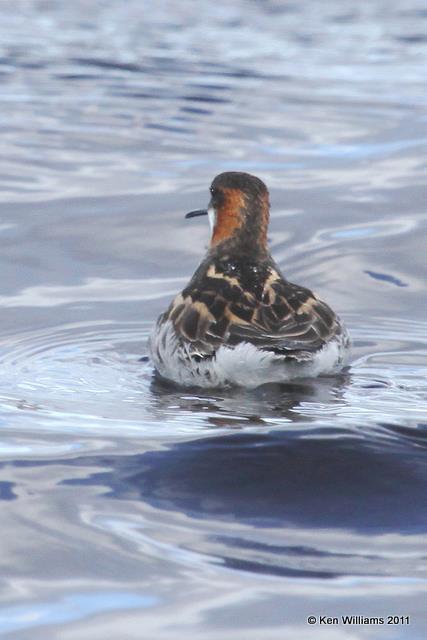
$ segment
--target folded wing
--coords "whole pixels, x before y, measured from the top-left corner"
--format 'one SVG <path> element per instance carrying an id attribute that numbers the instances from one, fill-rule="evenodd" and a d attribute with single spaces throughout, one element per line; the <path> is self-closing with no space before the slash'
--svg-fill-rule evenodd
<path id="1" fill-rule="evenodd" d="M 265 272 L 262 282 L 252 290 L 242 286 L 237 276 L 226 275 L 210 270 L 211 275 L 199 283 L 193 283 L 176 298 L 165 315 L 174 325 L 176 333 L 184 338 L 188 346 L 189 355 L 204 358 L 211 357 L 222 343 L 232 347 L 242 342 L 252 343 L 260 349 L 270 351 L 287 358 L 301 361 L 312 358 L 314 352 L 320 349 L 335 335 L 341 331 L 340 325 L 334 313 L 327 304 L 320 300 L 309 290 L 286 281 L 275 267 L 269 267 Z"/>

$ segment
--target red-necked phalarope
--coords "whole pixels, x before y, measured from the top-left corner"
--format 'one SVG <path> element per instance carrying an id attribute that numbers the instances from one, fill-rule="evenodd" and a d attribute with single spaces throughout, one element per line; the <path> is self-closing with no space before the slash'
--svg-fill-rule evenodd
<path id="1" fill-rule="evenodd" d="M 329 306 L 309 290 L 286 280 L 270 255 L 267 244 L 267 229 L 269 221 L 269 193 L 263 182 L 255 176 L 239 172 L 225 172 L 215 178 L 210 189 L 212 197 L 207 210 L 199 210 L 188 213 L 187 218 L 208 214 L 212 232 L 208 253 L 186 287 L 173 301 L 167 311 L 160 316 L 150 338 L 150 351 L 155 366 L 161 376 L 183 386 L 217 387 L 233 385 L 252 387 L 271 382 L 285 382 L 295 378 L 335 373 L 346 364 L 349 352 L 349 337 L 345 327 Z"/>

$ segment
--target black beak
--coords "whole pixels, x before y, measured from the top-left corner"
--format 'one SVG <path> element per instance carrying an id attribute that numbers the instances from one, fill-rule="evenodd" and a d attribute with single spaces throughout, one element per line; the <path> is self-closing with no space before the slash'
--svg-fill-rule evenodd
<path id="1" fill-rule="evenodd" d="M 205 209 L 202 209 L 198 210 L 192 211 L 186 214 L 185 217 L 187 219 L 208 214 L 208 211 Z"/>

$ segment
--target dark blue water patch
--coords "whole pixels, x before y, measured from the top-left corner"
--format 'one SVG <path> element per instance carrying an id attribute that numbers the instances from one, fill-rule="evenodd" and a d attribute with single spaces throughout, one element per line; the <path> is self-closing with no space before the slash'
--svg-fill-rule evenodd
<path id="1" fill-rule="evenodd" d="M 235 78 L 239 80 L 251 79 L 281 81 L 288 81 L 293 79 L 290 74 L 276 73 L 278 74 L 264 73 L 260 73 L 253 70 L 247 69 L 241 69 L 230 69 L 224 70 L 221 74 L 222 76 L 227 77 Z"/>
<path id="2" fill-rule="evenodd" d="M 284 566 L 274 565 L 238 558 L 230 557 L 226 555 L 221 556 L 222 563 L 226 568 L 253 573 L 260 575 L 266 575 L 290 578 L 323 579 L 332 579 L 340 577 L 344 574 L 338 572 L 302 569 L 298 569 Z"/>
<path id="3" fill-rule="evenodd" d="M 191 94 L 193 95 L 183 96 L 180 98 L 189 102 L 201 102 L 212 103 L 225 104 L 230 102 L 230 100 L 209 95 Z"/>
<path id="4" fill-rule="evenodd" d="M 70 62 L 79 65 L 99 68 L 104 70 L 121 71 L 128 71 L 134 73 L 140 73 L 144 71 L 145 67 L 139 64 L 133 63 L 124 63 L 114 60 L 79 57 L 74 58 L 70 58 Z"/>
<path id="5" fill-rule="evenodd" d="M 199 115 L 210 115 L 213 113 L 212 110 L 200 108 L 192 107 L 182 107 L 181 106 L 180 111 L 187 113 L 189 113 Z"/>
<path id="6" fill-rule="evenodd" d="M 168 93 L 157 91 L 159 92 L 141 91 L 129 90 L 125 88 L 114 89 L 110 86 L 108 89 L 108 95 L 115 97 L 120 97 L 142 99 L 168 99 L 173 97 L 172 94 L 166 94 Z"/>
<path id="7" fill-rule="evenodd" d="M 15 485 L 15 483 L 7 481 L 0 481 L 0 500 L 8 501 L 15 500 L 16 500 L 18 496 L 13 492 L 13 488 Z"/>
<path id="8" fill-rule="evenodd" d="M 14 51 L 8 56 L 4 56 L 0 58 L 0 65 L 5 65 L 18 68 L 35 70 L 44 69 L 47 67 L 47 63 L 45 61 L 37 60 L 29 60 L 25 58 L 27 51 Z"/>
<path id="9" fill-rule="evenodd" d="M 372 278 L 378 280 L 387 282 L 395 285 L 399 287 L 408 287 L 408 284 L 402 281 L 394 276 L 387 274 L 375 272 L 369 270 L 365 270 L 364 273 L 368 274 Z"/>
<path id="10" fill-rule="evenodd" d="M 216 556 L 227 568 L 259 574 L 298 578 L 331 579 L 348 575 L 347 561 L 350 561 L 352 575 L 358 574 L 355 568 L 360 562 L 359 551 L 345 553 L 335 550 L 331 551 L 305 546 L 273 545 L 267 544 L 241 537 L 233 537 L 225 535 L 212 535 L 208 538 L 223 549 L 221 556 Z M 369 575 L 366 570 L 366 561 L 372 562 L 373 571 L 370 575 L 378 574 L 378 567 L 384 559 L 380 555 L 364 553 L 365 567 L 358 575 Z M 326 567 L 322 569 L 314 568 L 319 561 Z M 258 556 L 258 560 L 250 559 L 252 554 Z M 246 558 L 242 558 L 242 553 L 246 555 Z M 211 551 L 210 556 L 215 558 Z M 331 569 L 325 568 L 329 565 Z"/>
<path id="11" fill-rule="evenodd" d="M 1 56 L 0 59 L 0 66 L 6 66 L 12 68 L 15 66 L 16 62 L 16 58 L 13 56 Z"/>
<path id="12" fill-rule="evenodd" d="M 218 84 L 209 83 L 191 82 L 187 84 L 189 87 L 193 87 L 197 89 L 205 90 L 220 91 L 230 91 L 233 89 L 231 86 Z"/>
<path id="13" fill-rule="evenodd" d="M 171 451 L 146 453 L 141 460 L 144 470 L 128 477 L 129 482 L 140 487 L 144 499 L 160 508 L 179 510 L 191 516 L 235 519 L 261 526 L 281 527 L 290 524 L 313 528 L 332 527 L 374 532 L 427 530 L 427 462 L 424 457 L 411 456 L 411 464 L 401 460 L 400 453 L 385 453 L 353 439 L 323 441 L 287 438 L 280 440 L 240 435 L 177 445 Z"/>
<path id="14" fill-rule="evenodd" d="M 409 444 L 422 448 L 427 449 L 427 424 L 419 423 L 413 427 L 403 426 L 387 423 L 381 423 L 378 425 L 387 430 L 391 434 L 393 434 L 399 438 L 404 439 Z"/>
<path id="15" fill-rule="evenodd" d="M 391 384 L 384 380 L 385 381 L 373 381 L 370 383 L 360 385 L 360 388 L 368 389 L 372 389 L 385 388 L 391 386 L 389 385 Z"/>
<path id="16" fill-rule="evenodd" d="M 102 76 L 97 74 L 73 73 L 56 73 L 52 76 L 58 80 L 75 81 L 93 81 L 101 78 Z"/>
<path id="17" fill-rule="evenodd" d="M 427 35 L 425 34 L 408 34 L 410 35 L 395 36 L 395 40 L 406 44 L 424 44 L 427 40 Z"/>
<path id="18" fill-rule="evenodd" d="M 43 61 L 23 61 L 19 63 L 19 67 L 24 69 L 37 70 L 45 69 L 47 67 L 47 63 Z"/>
<path id="19" fill-rule="evenodd" d="M 255 551 L 265 553 L 269 555 L 284 555 L 296 557 L 328 558 L 333 555 L 334 558 L 353 558 L 355 554 L 349 553 L 344 553 L 335 551 L 333 553 L 312 547 L 302 546 L 274 545 L 261 543 L 253 540 L 249 540 L 238 537 L 222 536 L 215 536 L 214 539 L 219 542 L 223 543 L 230 548 L 247 549 L 251 551 Z M 364 553 L 364 559 L 371 559 L 375 560 L 382 559 L 380 555 Z"/>
<path id="20" fill-rule="evenodd" d="M 366 533 L 414 533 L 427 531 L 427 457 L 423 449 L 397 439 L 382 442 L 348 435 L 341 437 L 309 438 L 287 432 L 273 435 L 236 434 L 175 444 L 168 449 L 129 456 L 79 458 L 67 464 L 102 468 L 106 471 L 90 472 L 86 478 L 65 480 L 64 484 L 105 486 L 105 496 L 111 498 L 140 500 L 160 509 L 180 512 L 191 518 L 237 521 L 257 527 L 273 527 L 300 526 L 311 529 L 331 528 Z"/>
<path id="21" fill-rule="evenodd" d="M 233 67 L 231 64 L 224 64 L 203 60 L 202 69 L 205 69 L 212 76 L 231 78 L 235 78 L 239 80 L 251 79 L 268 80 L 276 80 L 280 79 L 283 80 L 292 79 L 292 75 L 286 75 L 278 73 L 274 74 L 259 71 L 254 68 Z"/>

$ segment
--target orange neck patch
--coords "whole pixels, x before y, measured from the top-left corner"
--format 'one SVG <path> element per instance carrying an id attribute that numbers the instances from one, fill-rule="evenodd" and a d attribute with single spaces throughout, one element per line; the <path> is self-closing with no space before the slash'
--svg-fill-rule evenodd
<path id="1" fill-rule="evenodd" d="M 243 223 L 243 219 L 242 210 L 245 206 L 245 201 L 243 193 L 240 189 L 227 188 L 223 190 L 225 201 L 223 206 L 216 211 L 216 220 L 211 240 L 211 246 L 214 246 L 220 242 L 233 236 L 236 230 L 242 227 Z"/>

